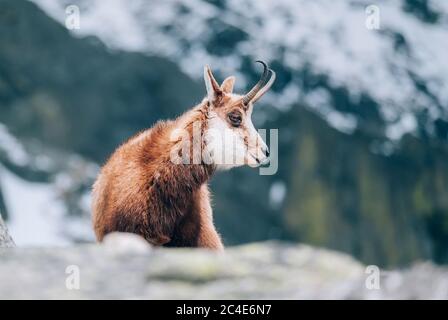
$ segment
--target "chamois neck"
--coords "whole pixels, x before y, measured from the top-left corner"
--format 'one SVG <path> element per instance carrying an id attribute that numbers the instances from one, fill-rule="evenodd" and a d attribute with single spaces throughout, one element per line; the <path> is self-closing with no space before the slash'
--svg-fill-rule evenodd
<path id="1" fill-rule="evenodd" d="M 174 121 L 171 132 L 177 131 L 182 135 L 174 143 L 171 147 L 170 154 L 183 155 L 185 151 L 188 155 L 177 159 L 184 161 L 181 163 L 172 163 L 174 175 L 173 177 L 178 183 L 187 185 L 193 187 L 198 187 L 209 180 L 216 169 L 215 164 L 210 164 L 202 158 L 205 147 L 205 143 L 203 138 L 208 126 L 209 107 L 207 101 L 205 100 L 185 113 Z M 188 144 L 190 148 L 184 146 L 185 139 L 188 139 Z"/>

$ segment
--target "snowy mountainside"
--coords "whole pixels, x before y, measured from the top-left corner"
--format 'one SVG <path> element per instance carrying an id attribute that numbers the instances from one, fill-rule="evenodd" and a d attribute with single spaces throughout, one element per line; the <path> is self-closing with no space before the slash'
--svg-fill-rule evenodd
<path id="1" fill-rule="evenodd" d="M 376 1 L 380 15 L 380 30 L 366 29 L 366 7 L 372 3 L 365 1 L 333 1 L 329 0 L 309 1 L 275 0 L 254 2 L 249 0 L 207 1 L 196 0 L 192 1 L 171 0 L 167 1 L 117 0 L 110 1 L 88 0 L 69 1 L 33 0 L 61 24 L 66 18 L 64 10 L 68 4 L 76 4 L 80 8 L 81 28 L 73 33 L 80 36 L 96 35 L 111 47 L 166 56 L 175 61 L 193 77 L 200 78 L 203 63 L 209 63 L 223 75 L 237 72 L 240 90 L 242 86 L 241 79 L 246 79 L 245 85 L 257 75 L 251 61 L 260 57 L 271 62 L 281 74 L 272 93 L 264 100 L 286 110 L 292 103 L 301 102 L 320 114 L 330 125 L 348 133 L 370 121 L 368 117 L 385 124 L 384 136 L 391 139 L 399 139 L 404 133 L 422 130 L 431 135 L 437 130 L 434 123 L 445 125 L 448 118 L 448 65 L 445 60 L 448 49 L 448 4 L 441 1 L 428 1 L 426 9 L 438 17 L 429 22 L 412 13 L 407 7 L 409 1 Z M 341 89 L 349 103 L 340 102 L 337 96 Z M 370 108 L 379 110 L 362 110 L 367 95 Z M 315 80 L 323 77 L 326 81 L 315 84 Z M 309 79 L 305 78 L 307 73 L 313 76 Z"/>

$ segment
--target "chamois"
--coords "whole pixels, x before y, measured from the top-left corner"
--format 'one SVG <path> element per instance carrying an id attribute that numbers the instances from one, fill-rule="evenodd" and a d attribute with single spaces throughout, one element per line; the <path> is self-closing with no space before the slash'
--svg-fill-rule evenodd
<path id="1" fill-rule="evenodd" d="M 245 164 L 255 166 L 267 162 L 269 155 L 268 147 L 254 127 L 251 120 L 253 105 L 272 85 L 275 79 L 275 74 L 263 61 L 256 61 L 263 65 L 263 73 L 257 84 L 245 95 L 232 94 L 235 78 L 230 76 L 219 86 L 208 66 L 204 66 L 204 78 L 208 95 L 199 104 L 176 119 L 157 122 L 153 127 L 135 135 L 117 149 L 102 168 L 93 187 L 92 205 L 94 230 L 98 241 L 102 241 L 105 235 L 114 231 L 135 233 L 143 237 L 151 244 L 157 246 L 184 247 L 200 247 L 223 251 L 222 241 L 214 226 L 207 182 L 216 170 L 227 169 Z"/>

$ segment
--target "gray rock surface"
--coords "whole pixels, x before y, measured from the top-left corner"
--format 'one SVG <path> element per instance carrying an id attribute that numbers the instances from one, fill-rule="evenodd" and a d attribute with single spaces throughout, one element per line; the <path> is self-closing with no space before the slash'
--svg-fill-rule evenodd
<path id="1" fill-rule="evenodd" d="M 14 243 L 8 232 L 6 225 L 3 220 L 0 214 L 0 248 L 7 247 L 13 247 L 14 245 Z"/>
<path id="2" fill-rule="evenodd" d="M 65 299 L 111 298 L 118 299 L 230 299 L 234 298 L 243 299 L 269 298 L 280 299 L 360 299 L 395 298 L 401 299 L 418 298 L 424 299 L 439 298 L 448 298 L 448 270 L 427 263 L 419 264 L 405 270 L 387 272 L 380 269 L 379 289 L 366 289 L 366 283 L 370 274 L 366 273 L 366 267 L 346 254 L 301 245 L 273 242 L 257 243 L 229 248 L 221 254 L 198 249 L 166 249 L 152 248 L 139 238 L 132 235 L 114 234 L 105 239 L 104 245 L 89 244 L 66 248 L 13 248 L 0 250 L 0 299 L 24 298 Z"/>

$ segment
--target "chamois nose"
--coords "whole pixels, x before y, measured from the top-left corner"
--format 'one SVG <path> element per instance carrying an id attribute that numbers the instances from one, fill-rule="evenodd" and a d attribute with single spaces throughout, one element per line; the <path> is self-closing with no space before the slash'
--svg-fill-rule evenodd
<path id="1" fill-rule="evenodd" d="M 270 153 L 269 149 L 267 146 L 264 152 L 267 158 L 268 156 L 269 158 Z"/>

